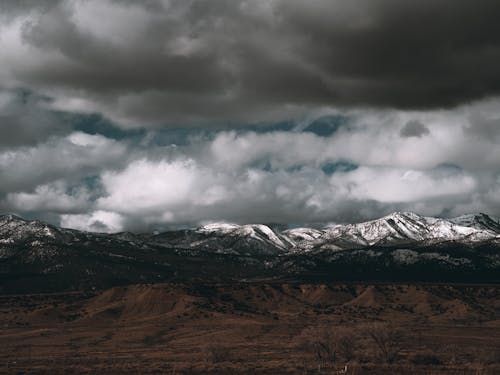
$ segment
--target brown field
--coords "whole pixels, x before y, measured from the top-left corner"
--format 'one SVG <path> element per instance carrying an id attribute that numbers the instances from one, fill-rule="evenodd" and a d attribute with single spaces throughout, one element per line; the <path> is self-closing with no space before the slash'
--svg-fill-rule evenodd
<path id="1" fill-rule="evenodd" d="M 205 285 L 154 284 L 119 287 L 97 292 L 0 296 L 0 373 L 25 374 L 61 374 L 82 373 L 105 374 L 317 374 L 334 374 L 348 363 L 347 374 L 500 374 L 500 288 L 496 286 L 378 284 L 374 285 L 350 284 L 299 284 Z M 381 351 L 375 340 L 376 334 L 386 341 L 384 345 L 392 351 L 390 358 Z M 333 349 L 335 362 L 320 349 L 325 344 Z"/>

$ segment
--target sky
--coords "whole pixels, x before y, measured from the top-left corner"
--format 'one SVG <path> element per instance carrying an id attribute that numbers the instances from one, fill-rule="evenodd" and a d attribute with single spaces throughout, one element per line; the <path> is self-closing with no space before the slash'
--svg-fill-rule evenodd
<path id="1" fill-rule="evenodd" d="M 448 217 L 477 212 L 500 216 L 500 2 L 496 0 L 305 0 L 146 0 L 142 2 L 110 0 L 7 0 L 0 3 L 0 211 L 72 228 L 101 232 L 144 231 L 202 225 L 214 221 L 242 223 L 275 223 L 312 226 L 367 220 L 396 211 L 412 211 L 422 215 Z"/>

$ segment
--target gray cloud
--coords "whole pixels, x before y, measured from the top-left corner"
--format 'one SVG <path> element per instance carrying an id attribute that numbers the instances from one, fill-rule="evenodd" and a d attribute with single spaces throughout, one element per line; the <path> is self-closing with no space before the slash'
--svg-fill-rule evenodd
<path id="1" fill-rule="evenodd" d="M 5 208 L 19 212 L 32 212 L 68 214 L 69 213 L 74 214 L 91 211 L 92 209 L 91 197 L 97 192 L 80 185 L 71 189 L 66 180 L 59 180 L 45 185 L 38 185 L 33 192 L 24 192 L 8 193 L 3 203 Z"/>
<path id="2" fill-rule="evenodd" d="M 478 137 L 491 142 L 497 142 L 500 136 L 500 117 L 495 116 L 489 118 L 484 116 L 484 114 L 474 114 L 473 118 L 471 118 L 470 124 L 464 128 L 465 133 L 473 137 Z"/>
<path id="3" fill-rule="evenodd" d="M 291 0 L 259 1 L 254 2 L 218 0 L 208 2 L 196 1 L 149 2 L 101 1 L 51 2 L 46 6 L 24 1 L 11 13 L 24 21 L 3 26 L 9 31 L 4 42 L 14 46 L 3 59 L 5 81 L 44 91 L 56 98 L 56 105 L 69 110 L 96 111 L 129 125 L 222 121 L 272 121 L 298 115 L 314 108 L 331 105 L 412 108 L 448 107 L 500 93 L 500 29 L 497 20 L 500 13 L 500 4 L 494 0 L 480 2 L 447 0 L 438 2 L 428 0 L 412 3 L 384 0 L 351 2 L 316 0 L 307 2 Z"/>
<path id="4" fill-rule="evenodd" d="M 17 0 L 15 1 L 5 1 L 0 3 L 0 17 L 6 18 L 4 19 L 8 21 L 10 18 L 22 15 L 28 12 L 33 10 L 38 11 L 45 11 L 53 7 L 56 7 L 60 5 L 61 1 L 57 0 Z"/>
<path id="5" fill-rule="evenodd" d="M 421 137 L 430 133 L 429 129 L 423 124 L 420 122 L 416 120 L 410 120 L 401 128 L 400 133 L 401 137 Z"/>

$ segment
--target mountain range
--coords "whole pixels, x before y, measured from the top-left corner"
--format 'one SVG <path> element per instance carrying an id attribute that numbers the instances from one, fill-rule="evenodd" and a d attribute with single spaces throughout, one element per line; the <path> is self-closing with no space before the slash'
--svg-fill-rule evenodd
<path id="1" fill-rule="evenodd" d="M 7 293 L 70 290 L 74 289 L 103 288 L 116 285 L 170 281 L 216 283 L 220 282 L 325 281 L 342 280 L 385 281 L 500 282 L 500 223 L 486 214 L 471 214 L 449 219 L 425 217 L 409 212 L 396 212 L 378 219 L 355 224 L 333 225 L 322 228 L 297 228 L 282 230 L 263 224 L 240 225 L 225 223 L 214 223 L 197 228 L 150 234 L 137 234 L 126 232 L 110 234 L 86 232 L 61 228 L 39 221 L 28 221 L 13 215 L 0 215 L 0 292 Z"/>

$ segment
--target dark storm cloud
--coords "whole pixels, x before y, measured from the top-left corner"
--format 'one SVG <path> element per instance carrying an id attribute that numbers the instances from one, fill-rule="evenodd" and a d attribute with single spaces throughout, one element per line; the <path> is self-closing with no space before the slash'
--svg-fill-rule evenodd
<path id="1" fill-rule="evenodd" d="M 37 96 L 27 91 L 19 90 L 0 90 L 0 149 L 19 146 L 32 145 L 44 141 L 51 136 L 68 132 L 68 129 L 57 115 L 45 108 L 49 102 L 47 98 Z"/>
<path id="2" fill-rule="evenodd" d="M 61 2 L 60 0 L 6 0 L 1 2 L 0 3 L 0 17 L 6 17 L 4 18 L 15 16 L 22 15 L 31 10 L 44 11 L 53 7 L 57 7 Z"/>
<path id="3" fill-rule="evenodd" d="M 332 2 L 327 0 L 308 3 L 298 1 L 286 2 L 283 6 L 287 18 L 300 35 L 304 35 L 310 43 L 301 45 L 301 55 L 321 67 L 331 81 L 331 89 L 338 94 L 339 102 L 416 108 L 449 106 L 498 92 L 500 85 L 499 77 L 494 67 L 500 60 L 500 26 L 496 20 L 500 12 L 500 4 L 496 1 L 430 1 L 406 2 L 390 0 Z"/>
<path id="4" fill-rule="evenodd" d="M 500 93 L 500 22 L 500 4 L 497 0 L 467 1 L 452 0 L 407 2 L 389 0 L 327 1 L 238 1 L 216 0 L 208 2 L 192 1 L 148 2 L 102 1 L 49 2 L 50 6 L 36 5 L 32 2 L 6 3 L 3 8 L 13 7 L 17 16 L 31 14 L 20 29 L 24 43 L 47 55 L 36 64 L 28 63 L 8 67 L 10 81 L 57 95 L 62 108 L 74 108 L 64 100 L 75 96 L 83 101 L 83 110 L 101 112 L 117 120 L 133 123 L 169 123 L 232 120 L 256 121 L 279 120 L 318 106 L 333 105 L 414 108 L 447 107 Z"/>

